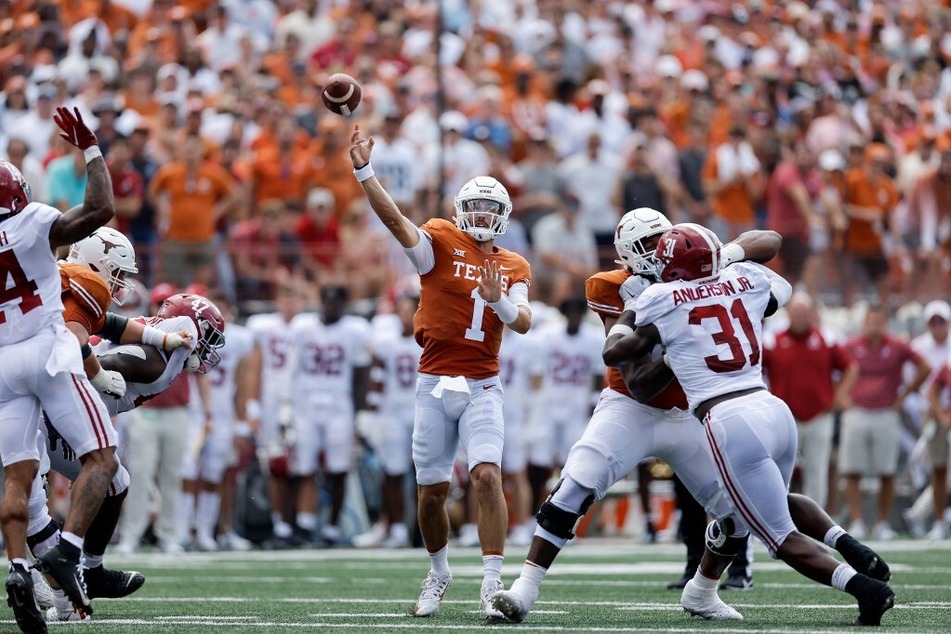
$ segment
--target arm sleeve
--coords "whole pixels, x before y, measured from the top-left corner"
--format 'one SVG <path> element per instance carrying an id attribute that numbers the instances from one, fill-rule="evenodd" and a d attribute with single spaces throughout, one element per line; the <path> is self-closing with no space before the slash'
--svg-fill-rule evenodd
<path id="1" fill-rule="evenodd" d="M 509 288 L 508 293 L 509 298 L 517 305 L 530 306 L 528 298 L 528 285 L 522 281 L 514 284 Z"/>
<path id="2" fill-rule="evenodd" d="M 435 265 L 435 255 L 430 235 L 418 227 L 419 239 L 418 243 L 414 247 L 408 248 L 404 248 L 404 252 L 413 264 L 417 271 L 421 275 L 425 275 L 432 271 Z"/>
<path id="3" fill-rule="evenodd" d="M 787 304 L 791 297 L 793 288 L 790 283 L 785 279 L 770 269 L 764 266 L 756 265 L 756 267 L 765 276 L 770 287 L 771 294 L 776 300 L 778 305 L 777 308 L 781 308 Z"/>

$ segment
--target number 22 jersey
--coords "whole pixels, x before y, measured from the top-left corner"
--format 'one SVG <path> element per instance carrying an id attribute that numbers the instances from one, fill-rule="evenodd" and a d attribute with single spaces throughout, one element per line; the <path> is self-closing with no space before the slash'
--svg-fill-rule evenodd
<path id="1" fill-rule="evenodd" d="M 671 368 L 685 391 L 691 412 L 703 401 L 729 393 L 752 388 L 764 388 L 761 360 L 762 322 L 773 288 L 786 287 L 775 295 L 788 299 L 791 289 L 786 281 L 765 267 L 754 263 L 740 262 L 725 268 L 715 279 L 704 281 L 680 281 L 650 285 L 639 297 L 635 309 L 637 326 L 653 324 L 657 327 Z"/>

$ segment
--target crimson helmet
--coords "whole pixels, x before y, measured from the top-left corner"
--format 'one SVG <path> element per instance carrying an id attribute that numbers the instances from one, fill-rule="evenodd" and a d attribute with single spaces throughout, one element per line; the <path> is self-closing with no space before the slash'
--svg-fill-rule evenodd
<path id="1" fill-rule="evenodd" d="M 664 282 L 683 280 L 691 281 L 702 280 L 714 277 L 719 273 L 721 243 L 714 232 L 700 225 L 693 223 L 683 223 L 674 226 L 663 234 L 653 255 L 658 262 L 660 279 Z"/>
<path id="2" fill-rule="evenodd" d="M 188 317 L 195 323 L 199 336 L 194 351 L 189 358 L 187 367 L 202 374 L 217 366 L 221 359 L 217 351 L 225 345 L 225 321 L 219 309 L 208 299 L 202 295 L 181 293 L 173 295 L 164 301 L 157 314 L 158 318 Z"/>
<path id="3" fill-rule="evenodd" d="M 31 201 L 31 188 L 18 169 L 9 162 L 0 160 L 0 220 L 21 212 Z"/>

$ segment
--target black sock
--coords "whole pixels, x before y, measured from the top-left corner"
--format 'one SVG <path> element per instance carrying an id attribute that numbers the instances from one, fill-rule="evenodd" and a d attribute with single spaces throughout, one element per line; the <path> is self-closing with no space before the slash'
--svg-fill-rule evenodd
<path id="1" fill-rule="evenodd" d="M 845 586 L 845 591 L 853 596 L 857 598 L 861 598 L 879 590 L 886 585 L 883 582 L 879 581 L 858 572 Z"/>
<path id="2" fill-rule="evenodd" d="M 84 543 L 84 552 L 94 556 L 102 556 L 116 529 L 120 516 L 123 503 L 128 493 L 127 489 L 116 496 L 109 496 L 105 498 L 97 514 L 90 525 Z"/>

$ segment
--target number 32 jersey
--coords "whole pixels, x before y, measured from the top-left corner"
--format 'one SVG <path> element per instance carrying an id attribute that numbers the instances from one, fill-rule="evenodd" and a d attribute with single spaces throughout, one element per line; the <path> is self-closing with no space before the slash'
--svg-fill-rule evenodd
<path id="1" fill-rule="evenodd" d="M 370 331 L 368 322 L 363 318 L 348 315 L 331 324 L 325 324 L 317 314 L 304 313 L 296 316 L 291 323 L 291 331 L 295 338 L 294 366 L 292 399 L 305 399 L 314 405 L 339 400 L 350 400 L 352 392 L 353 368 L 368 366 L 371 360 L 369 349 Z"/>
<path id="2" fill-rule="evenodd" d="M 635 309 L 637 326 L 653 324 L 657 327 L 671 368 L 685 391 L 691 411 L 704 401 L 729 393 L 752 388 L 765 388 L 761 363 L 762 320 L 774 285 L 790 286 L 786 281 L 761 265 L 742 261 L 726 268 L 714 279 L 702 282 L 681 281 L 651 285 L 638 299 Z M 789 296 L 789 290 L 776 295 Z"/>
<path id="3" fill-rule="evenodd" d="M 431 270 L 421 274 L 420 304 L 414 322 L 416 340 L 423 349 L 419 372 L 445 376 L 463 376 L 478 380 L 499 374 L 499 353 L 504 325 L 492 309 L 487 306 L 478 293 L 479 268 L 488 260 L 497 262 L 503 274 L 503 293 L 517 283 L 530 284 L 531 273 L 528 262 L 518 254 L 497 247 L 491 254 L 483 253 L 476 241 L 449 221 L 434 218 L 419 228 L 431 242 L 434 264 Z"/>

